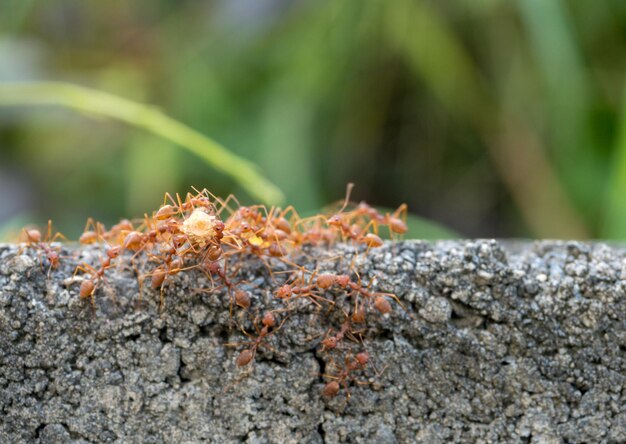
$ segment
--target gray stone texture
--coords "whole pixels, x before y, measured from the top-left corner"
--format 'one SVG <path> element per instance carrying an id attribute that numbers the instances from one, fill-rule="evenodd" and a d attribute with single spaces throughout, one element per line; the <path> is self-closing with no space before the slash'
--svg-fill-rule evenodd
<path id="1" fill-rule="evenodd" d="M 246 442 L 306 443 L 341 442 L 408 443 L 480 442 L 533 443 L 626 443 L 626 250 L 617 247 L 573 242 L 499 243 L 493 240 L 426 243 L 407 240 L 359 254 L 353 262 L 364 284 L 372 282 L 372 289 L 396 294 L 407 310 L 394 303 L 391 315 L 369 312 L 363 347 L 371 354 L 371 365 L 350 380 L 349 401 L 343 388 L 332 400 L 320 396 L 329 357 L 319 346 L 325 332 L 341 323 L 339 306 L 350 302 L 345 296 L 329 293 L 326 297 L 337 301 L 335 311 L 320 311 L 305 298 L 286 304 L 271 297 L 276 286 L 263 263 L 253 257 L 236 265 L 240 286 L 254 292 L 251 311 L 230 310 L 230 298 L 224 289 L 211 290 L 210 280 L 195 270 L 177 275 L 167 286 L 161 308 L 158 292 L 144 288 L 140 299 L 136 272 L 127 261 L 106 273 L 107 282 L 98 288 L 94 304 L 78 297 L 80 273 L 73 279 L 74 267 L 83 260 L 97 266 L 101 252 L 93 247 L 63 247 L 61 267 L 48 273 L 43 252 L 0 244 L 0 443 L 72 443 L 103 442 L 145 443 Z M 291 311 L 282 314 L 283 325 L 258 351 L 254 364 L 239 370 L 234 361 L 248 340 L 237 325 L 254 334 L 252 320 L 256 313 L 288 306 Z M 311 249 L 297 260 L 312 270 L 347 271 L 354 259 L 352 247 L 337 246 L 331 251 Z M 286 276 L 277 272 L 274 277 L 278 282 Z M 140 258 L 134 262 L 140 270 L 144 261 Z M 279 263 L 276 270 L 289 268 Z"/>

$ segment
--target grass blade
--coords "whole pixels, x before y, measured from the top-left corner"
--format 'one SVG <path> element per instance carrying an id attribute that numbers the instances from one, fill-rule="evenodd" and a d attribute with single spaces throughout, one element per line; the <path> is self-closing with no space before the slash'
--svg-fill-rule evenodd
<path id="1" fill-rule="evenodd" d="M 616 239 L 626 239 L 626 88 L 625 88 L 622 101 L 622 113 L 618 136 L 617 145 L 615 150 L 610 179 L 607 191 L 606 211 L 603 230 L 601 234 L 603 238 Z"/>
<path id="2" fill-rule="evenodd" d="M 259 168 L 254 164 L 232 153 L 218 143 L 189 127 L 167 116 L 154 107 L 135 102 L 107 93 L 71 84 L 56 82 L 29 82 L 27 83 L 8 83 L 0 84 L 0 106 L 33 105 L 57 105 L 122 121 L 134 126 L 147 130 L 188 150 L 201 158 L 216 169 L 235 179 L 252 197 L 257 198 L 267 204 L 281 204 L 285 200 L 282 191 L 262 175 Z"/>

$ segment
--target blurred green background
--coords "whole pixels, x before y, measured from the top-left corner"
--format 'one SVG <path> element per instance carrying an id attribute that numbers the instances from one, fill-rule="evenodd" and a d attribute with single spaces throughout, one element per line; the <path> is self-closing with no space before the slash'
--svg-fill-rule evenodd
<path id="1" fill-rule="evenodd" d="M 0 82 L 51 80 L 85 86 L 160 108 L 169 116 L 214 139 L 238 155 L 255 163 L 297 209 L 307 215 L 344 196 L 346 182 L 356 182 L 353 199 L 394 208 L 405 201 L 414 215 L 449 228 L 463 237 L 626 238 L 626 2 L 622 0 L 357 0 L 258 0 L 180 1 L 0 0 Z M 186 192 L 190 186 L 206 187 L 221 196 L 235 193 L 244 204 L 255 201 L 234 180 L 172 143 L 134 126 L 59 107 L 0 107 L 0 231 L 52 218 L 58 230 L 77 238 L 88 215 L 110 223 L 122 217 L 140 216 L 160 204 L 164 192 Z M 451 235 L 415 221 L 413 236 L 436 237 Z"/>

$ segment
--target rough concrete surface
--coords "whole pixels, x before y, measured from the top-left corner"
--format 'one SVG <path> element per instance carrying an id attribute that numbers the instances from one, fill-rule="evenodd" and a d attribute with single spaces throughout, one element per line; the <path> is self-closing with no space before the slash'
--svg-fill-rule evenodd
<path id="1" fill-rule="evenodd" d="M 371 316 L 364 346 L 371 355 L 371 368 L 350 383 L 350 400 L 343 390 L 332 400 L 321 396 L 325 358 L 320 351 L 321 335 L 332 325 L 334 313 L 320 313 L 313 304 L 301 304 L 269 340 L 271 347 L 259 348 L 254 364 L 243 370 L 234 365 L 246 339 L 236 325 L 244 312 L 229 313 L 229 298 L 224 291 L 202 291 L 212 286 L 199 272 L 181 273 L 166 291 L 161 309 L 158 293 L 145 289 L 140 303 L 135 271 L 126 265 L 112 271 L 96 294 L 95 305 L 78 297 L 78 284 L 71 278 L 77 262 L 99 263 L 96 248 L 64 249 L 61 267 L 47 275 L 42 252 L 0 245 L 0 443 L 173 442 L 305 442 L 400 442 L 613 443 L 626 442 L 626 251 L 622 248 L 574 242 L 499 243 L 493 240 L 428 243 L 410 241 L 384 245 L 355 261 L 363 282 L 374 281 L 372 288 L 396 294 L 406 307 L 406 312 L 395 303 L 392 314 Z M 240 264 L 239 274 L 254 293 L 252 312 L 278 304 L 264 284 L 270 277 L 260 260 Z M 336 252 L 307 251 L 312 267 L 329 270 L 350 266 L 351 248 L 338 246 Z"/>

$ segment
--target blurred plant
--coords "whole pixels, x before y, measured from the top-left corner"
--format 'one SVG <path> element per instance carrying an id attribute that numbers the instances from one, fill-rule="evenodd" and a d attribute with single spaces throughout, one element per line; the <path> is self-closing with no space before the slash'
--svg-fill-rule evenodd
<path id="1" fill-rule="evenodd" d="M 193 153 L 215 168 L 234 178 L 249 194 L 267 204 L 281 204 L 284 199 L 283 193 L 260 173 L 256 165 L 233 154 L 216 142 L 185 125 L 165 115 L 155 108 L 141 104 L 106 93 L 74 85 L 54 82 L 33 82 L 31 83 L 18 83 L 0 84 L 0 105 L 58 105 L 97 115 L 113 118 L 147 130 Z"/>
<path id="2" fill-rule="evenodd" d="M 467 236 L 623 237 L 621 210 L 626 157 L 620 141 L 623 87 L 626 68 L 626 8 L 623 1 L 460 0 L 326 1 L 288 3 L 280 0 L 215 0 L 208 2 L 178 2 L 86 3 L 73 0 L 60 0 L 10 7 L 7 16 L 18 19 L 0 35 L 0 79 L 61 78 L 90 85 L 141 102 L 154 103 L 173 116 L 224 143 L 235 153 L 262 167 L 292 203 L 305 212 L 316 212 L 350 181 L 357 183 L 355 199 L 393 207 L 405 201 L 413 212 L 448 225 Z M 195 184 L 210 186 L 217 194 L 240 193 L 230 177 L 213 172 L 167 142 L 104 125 L 95 139 L 92 124 L 59 115 L 21 119 L 2 113 L 0 163 L 24 170 L 41 202 L 34 202 L 43 221 L 52 216 L 61 226 L 84 217 L 65 208 L 66 200 L 107 221 L 149 210 L 155 187 L 180 192 Z M 16 66 L 27 67 L 16 75 Z"/>

